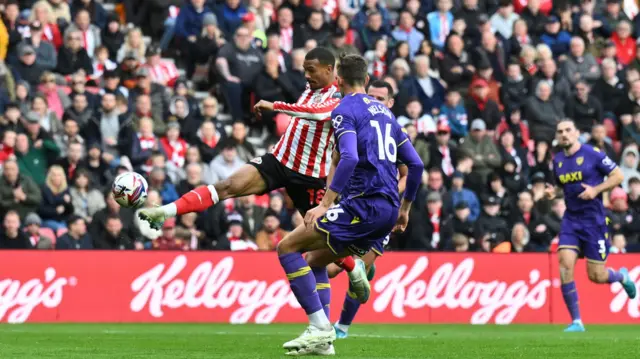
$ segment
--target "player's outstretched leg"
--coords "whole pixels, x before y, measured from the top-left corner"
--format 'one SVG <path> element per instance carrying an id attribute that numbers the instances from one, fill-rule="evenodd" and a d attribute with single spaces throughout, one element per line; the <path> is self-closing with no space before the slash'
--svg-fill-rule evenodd
<path id="1" fill-rule="evenodd" d="M 629 298 L 633 299 L 635 298 L 637 294 L 637 290 L 636 286 L 634 282 L 629 276 L 629 274 L 628 269 L 623 267 L 619 271 L 620 274 L 622 274 L 623 278 L 621 282 L 622 285 L 627 294 L 628 294 Z"/>
<path id="2" fill-rule="evenodd" d="M 300 226 L 284 238 L 278 245 L 277 249 L 279 260 L 289 280 L 292 291 L 309 318 L 310 325 L 301 336 L 283 344 L 283 348 L 290 350 L 290 355 L 302 355 L 304 351 L 333 342 L 335 338 L 335 333 L 324 310 L 317 291 L 315 277 L 309 265 L 302 256 L 303 251 L 313 252 L 318 250 L 330 258 L 323 266 L 335 259 L 327 247 L 323 236 L 312 229 L 308 229 L 304 226 Z"/>
<path id="3" fill-rule="evenodd" d="M 247 195 L 263 193 L 266 189 L 266 185 L 264 180 L 257 169 L 251 165 L 244 165 L 227 179 L 219 182 L 213 185 L 201 186 L 187 193 L 174 202 L 160 207 L 142 209 L 139 213 L 140 219 L 148 222 L 153 229 L 161 229 L 163 222 L 168 218 L 192 212 L 201 212 L 221 201 L 230 198 L 242 197 Z"/>
<path id="4" fill-rule="evenodd" d="M 561 288 L 564 301 L 573 322 L 565 329 L 565 332 L 583 332 L 585 329 L 581 319 L 579 308 L 578 294 L 574 279 L 574 269 L 577 258 L 577 253 L 575 250 L 567 248 L 561 248 L 558 252 L 561 282 L 562 282 Z"/>

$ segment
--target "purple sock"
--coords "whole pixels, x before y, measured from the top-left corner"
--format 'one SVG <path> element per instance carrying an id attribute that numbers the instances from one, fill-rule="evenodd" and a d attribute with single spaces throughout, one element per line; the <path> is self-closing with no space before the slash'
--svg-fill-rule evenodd
<path id="1" fill-rule="evenodd" d="M 615 269 L 609 268 L 608 269 L 608 278 L 607 282 L 609 283 L 622 282 L 623 278 L 624 278 L 623 275 L 618 271 L 613 270 Z"/>
<path id="2" fill-rule="evenodd" d="M 316 287 L 319 298 L 325 312 L 327 318 L 330 318 L 330 310 L 331 290 L 327 271 L 326 267 L 312 267 L 312 271 L 314 275 L 316 283 Z"/>
<path id="3" fill-rule="evenodd" d="M 354 319 L 360 306 L 360 302 L 355 298 L 355 295 L 350 295 L 349 291 L 345 297 L 345 300 L 343 305 L 343 309 L 340 316 L 339 324 L 344 325 L 350 325 Z"/>
<path id="4" fill-rule="evenodd" d="M 309 266 L 300 253 L 295 252 L 286 254 L 279 256 L 279 260 L 290 282 L 290 286 L 293 292 L 300 304 L 307 314 L 311 314 L 323 309 L 316 289 L 316 284 L 314 276 Z"/>
<path id="5" fill-rule="evenodd" d="M 575 282 L 572 282 L 561 285 L 561 289 L 565 303 L 573 321 L 580 320 L 581 318 L 579 310 L 579 305 L 577 289 L 576 290 Z"/>

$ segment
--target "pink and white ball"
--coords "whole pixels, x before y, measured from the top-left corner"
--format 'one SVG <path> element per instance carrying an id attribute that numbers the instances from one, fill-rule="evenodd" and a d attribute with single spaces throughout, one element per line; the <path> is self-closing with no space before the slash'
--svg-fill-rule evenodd
<path id="1" fill-rule="evenodd" d="M 135 172 L 126 172 L 117 176 L 114 181 L 112 187 L 112 192 L 115 200 L 120 206 L 130 208 L 137 208 L 142 206 L 146 201 L 148 193 L 148 185 L 143 176 Z"/>

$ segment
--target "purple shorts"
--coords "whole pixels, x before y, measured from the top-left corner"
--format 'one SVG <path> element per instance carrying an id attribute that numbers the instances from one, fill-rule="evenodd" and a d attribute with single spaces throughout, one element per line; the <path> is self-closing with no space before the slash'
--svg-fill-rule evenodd
<path id="1" fill-rule="evenodd" d="M 611 244 L 609 234 L 609 230 L 606 224 L 589 226 L 576 221 L 572 221 L 568 219 L 564 219 L 561 225 L 561 229 L 559 235 L 559 243 L 558 250 L 563 249 L 572 249 L 584 256 L 590 261 L 597 262 L 606 262 Z"/>
<path id="2" fill-rule="evenodd" d="M 372 249 L 378 254 L 382 254 L 390 233 L 397 220 L 398 214 L 398 207 L 385 197 L 381 196 L 373 197 L 359 197 L 342 200 L 336 205 L 330 208 L 324 216 L 316 221 L 316 229 L 327 236 L 327 243 L 330 249 L 336 254 L 347 254 L 344 252 L 362 256 Z"/>

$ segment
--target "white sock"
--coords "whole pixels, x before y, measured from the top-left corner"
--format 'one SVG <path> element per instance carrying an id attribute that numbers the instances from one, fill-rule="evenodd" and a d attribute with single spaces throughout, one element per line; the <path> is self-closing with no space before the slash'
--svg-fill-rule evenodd
<path id="1" fill-rule="evenodd" d="M 164 213 L 166 217 L 175 217 L 177 213 L 177 208 L 175 204 L 174 203 L 170 203 L 161 207 L 161 209 Z"/>
<path id="2" fill-rule="evenodd" d="M 346 333 L 347 332 L 348 332 L 350 325 L 348 325 L 340 324 L 338 321 L 335 326 L 342 331 Z"/>
<path id="3" fill-rule="evenodd" d="M 582 325 L 583 323 L 581 319 L 577 319 L 573 321 L 574 324 L 578 324 Z"/>
<path id="4" fill-rule="evenodd" d="M 212 198 L 214 204 L 217 204 L 219 201 L 219 197 L 214 185 L 208 185 L 207 187 L 209 190 L 211 194 L 211 198 Z"/>
<path id="5" fill-rule="evenodd" d="M 321 309 L 316 312 L 309 314 L 308 315 L 309 321 L 311 325 L 321 329 L 324 329 L 331 328 L 331 325 L 328 319 L 324 310 Z"/>

